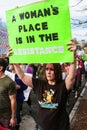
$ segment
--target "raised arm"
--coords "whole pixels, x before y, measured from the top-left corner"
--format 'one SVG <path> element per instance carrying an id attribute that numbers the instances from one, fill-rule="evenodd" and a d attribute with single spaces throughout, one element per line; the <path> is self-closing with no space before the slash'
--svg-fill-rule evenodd
<path id="1" fill-rule="evenodd" d="M 23 82 L 23 83 L 32 88 L 33 86 L 32 81 L 32 77 L 29 76 L 24 73 L 20 66 L 21 65 L 15 64 L 14 63 L 14 67 L 16 72 L 18 76 Z"/>
<path id="2" fill-rule="evenodd" d="M 76 42 L 72 40 L 70 44 L 69 43 L 69 47 L 68 50 L 73 51 L 74 61 L 73 63 L 70 63 L 70 66 L 69 73 L 66 78 L 65 81 L 67 90 L 70 90 L 75 80 L 76 70 L 76 64 L 75 60 L 76 50 Z"/>

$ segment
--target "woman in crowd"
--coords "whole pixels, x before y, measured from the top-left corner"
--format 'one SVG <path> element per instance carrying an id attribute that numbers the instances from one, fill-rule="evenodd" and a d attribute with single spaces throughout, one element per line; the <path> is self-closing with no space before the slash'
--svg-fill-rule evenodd
<path id="1" fill-rule="evenodd" d="M 28 86 L 32 87 L 38 98 L 39 107 L 38 120 L 38 126 L 39 126 L 38 130 L 70 130 L 69 117 L 66 111 L 66 104 L 69 90 L 70 90 L 74 82 L 75 78 L 76 68 L 75 63 L 75 59 L 73 63 L 70 63 L 70 66 L 69 73 L 65 79 L 66 80 L 62 80 L 62 73 L 60 64 L 54 63 L 49 63 L 45 65 L 45 67 L 44 71 L 45 77 L 43 80 L 38 78 L 32 78 L 24 74 L 24 73 L 18 64 L 14 64 L 14 67 L 17 74 L 22 81 Z M 75 41 L 72 40 L 68 45 L 68 50 L 73 51 L 74 55 L 76 50 L 76 45 Z"/>

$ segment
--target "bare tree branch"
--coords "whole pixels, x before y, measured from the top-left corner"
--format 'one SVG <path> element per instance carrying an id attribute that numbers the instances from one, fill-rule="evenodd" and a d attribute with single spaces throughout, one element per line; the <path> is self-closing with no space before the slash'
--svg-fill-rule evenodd
<path id="1" fill-rule="evenodd" d="M 75 5 L 71 5 L 70 7 L 74 7 L 80 4 L 83 0 L 79 0 Z"/>

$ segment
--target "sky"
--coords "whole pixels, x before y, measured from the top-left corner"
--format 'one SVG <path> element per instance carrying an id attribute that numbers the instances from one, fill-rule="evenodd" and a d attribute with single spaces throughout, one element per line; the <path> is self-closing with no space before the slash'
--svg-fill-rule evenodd
<path id="1" fill-rule="evenodd" d="M 69 0 L 70 12 L 71 23 L 72 31 L 72 37 L 77 39 L 78 40 L 83 40 L 87 41 L 87 0 Z M 23 5 L 27 5 L 27 4 L 39 1 L 42 1 L 40 0 L 0 0 L 0 19 L 1 17 L 2 21 L 6 21 L 5 16 L 5 11 L 11 9 L 15 8 L 15 7 L 19 6 L 19 7 Z"/>
<path id="2" fill-rule="evenodd" d="M 19 7 L 23 5 L 28 5 L 26 4 L 33 3 L 39 1 L 44 1 L 42 0 L 0 0 L 0 17 L 4 19 L 2 20 L 5 20 L 5 11 L 11 9 L 16 8 L 18 6 Z"/>
<path id="3" fill-rule="evenodd" d="M 71 18 L 72 32 L 73 37 L 75 37 L 79 40 L 86 40 L 87 42 L 87 0 L 70 0 L 70 10 Z"/>

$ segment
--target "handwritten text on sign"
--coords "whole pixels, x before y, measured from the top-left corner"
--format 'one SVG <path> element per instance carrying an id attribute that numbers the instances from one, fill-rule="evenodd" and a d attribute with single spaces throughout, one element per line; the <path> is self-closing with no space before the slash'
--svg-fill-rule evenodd
<path id="1" fill-rule="evenodd" d="M 19 57 L 20 59 L 20 63 L 38 63 L 57 62 L 62 62 L 65 58 L 65 62 L 72 61 L 72 53 L 69 52 L 68 53 L 66 43 L 70 41 L 71 37 L 70 19 L 68 3 L 68 0 L 63 1 L 55 0 L 45 0 L 47 1 L 26 5 L 28 6 L 22 6 L 22 7 L 7 11 L 6 13 L 7 23 L 8 28 L 9 40 L 11 47 L 12 49 L 13 47 L 14 54 L 11 58 L 11 62 L 19 62 Z M 67 59 L 67 53 L 69 56 Z M 22 55 L 22 58 L 20 58 L 20 55 Z"/>

